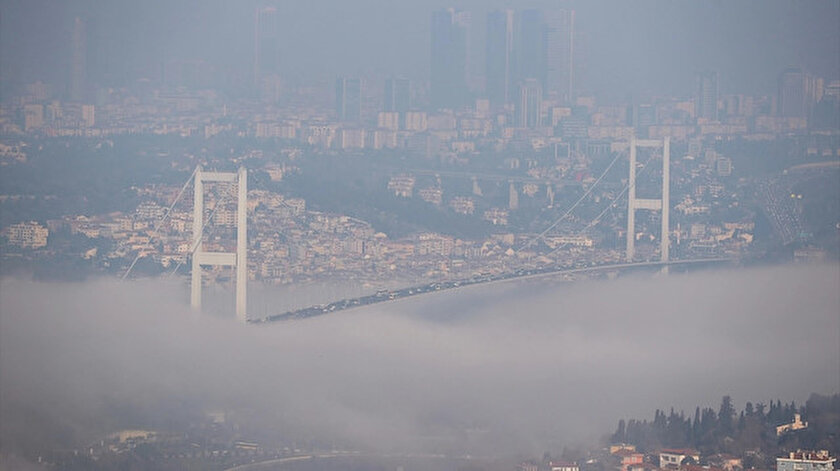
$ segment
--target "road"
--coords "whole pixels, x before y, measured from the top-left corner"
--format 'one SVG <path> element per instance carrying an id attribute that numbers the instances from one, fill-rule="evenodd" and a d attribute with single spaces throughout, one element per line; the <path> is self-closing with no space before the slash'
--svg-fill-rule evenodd
<path id="1" fill-rule="evenodd" d="M 663 266 L 682 266 L 687 265 L 724 263 L 737 261 L 730 258 L 705 258 L 701 259 L 678 260 L 666 262 L 654 261 L 610 264 L 587 266 L 565 267 L 524 268 L 511 272 L 493 275 L 489 274 L 477 274 L 465 279 L 435 282 L 393 290 L 382 290 L 374 294 L 355 298 L 349 298 L 322 305 L 312 306 L 265 317 L 261 319 L 250 319 L 249 323 L 256 324 L 303 319 L 340 311 L 442 291 L 455 289 L 482 284 L 502 283 L 569 274 L 637 268 Z"/>

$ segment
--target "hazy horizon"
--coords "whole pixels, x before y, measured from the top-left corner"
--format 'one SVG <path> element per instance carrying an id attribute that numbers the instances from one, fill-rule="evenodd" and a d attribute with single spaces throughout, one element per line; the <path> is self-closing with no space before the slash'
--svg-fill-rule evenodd
<path id="1" fill-rule="evenodd" d="M 104 85 L 130 83 L 141 77 L 157 79 L 169 61 L 204 61 L 229 84 L 247 83 L 252 69 L 255 7 L 270 4 L 278 8 L 278 31 L 281 78 L 291 83 L 330 82 L 339 75 L 370 77 L 405 76 L 419 82 L 428 80 L 430 15 L 434 10 L 452 6 L 472 13 L 470 68 L 472 81 L 478 85 L 484 72 L 484 31 L 487 12 L 499 8 L 575 9 L 579 52 L 579 92 L 622 99 L 663 94 L 691 95 L 695 73 L 706 69 L 719 70 L 721 93 L 774 93 L 779 72 L 788 67 L 802 67 L 816 75 L 836 80 L 840 77 L 840 1 L 793 2 L 788 0 L 729 2 L 712 1 L 675 3 L 657 0 L 630 3 L 609 1 L 584 2 L 576 1 L 416 1 L 395 3 L 386 1 L 289 3 L 266 1 L 231 2 L 186 0 L 175 2 L 104 2 L 88 1 L 4 0 L 0 9 L 0 70 L 6 86 L 41 80 L 60 85 L 67 81 L 73 17 L 85 20 L 89 46 L 90 79 Z"/>

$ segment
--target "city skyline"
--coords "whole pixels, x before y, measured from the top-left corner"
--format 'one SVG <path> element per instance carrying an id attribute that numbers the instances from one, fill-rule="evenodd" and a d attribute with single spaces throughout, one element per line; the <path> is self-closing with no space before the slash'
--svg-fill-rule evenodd
<path id="1" fill-rule="evenodd" d="M 435 6 L 410 3 L 400 8 L 376 5 L 382 15 L 389 14 L 389 21 L 367 23 L 363 7 L 322 12 L 320 16 L 300 6 L 250 2 L 191 10 L 189 0 L 166 8 L 153 2 L 120 12 L 112 8 L 92 9 L 86 1 L 67 2 L 51 13 L 26 7 L 15 0 L 8 0 L 3 13 L 1 34 L 17 36 L 17 41 L 4 40 L 5 85 L 40 80 L 63 85 L 68 74 L 72 26 L 57 18 L 59 11 L 70 11 L 87 23 L 87 36 L 98 45 L 89 54 L 89 82 L 102 85 L 123 83 L 142 77 L 156 79 L 163 65 L 171 61 L 201 61 L 216 72 L 215 87 L 252 83 L 255 65 L 255 12 L 262 8 L 275 8 L 282 79 L 292 83 L 314 79 L 330 82 L 338 75 L 373 76 L 401 75 L 421 83 L 429 80 L 429 56 L 430 18 Z M 522 6 L 522 10 L 533 7 L 545 13 L 574 10 L 583 64 L 575 88 L 586 94 L 622 97 L 660 92 L 693 94 L 693 75 L 704 70 L 719 70 L 721 92 L 768 92 L 775 88 L 775 74 L 787 67 L 801 67 L 818 76 L 836 77 L 840 70 L 837 52 L 838 34 L 831 21 L 840 15 L 840 7 L 830 2 L 818 2 L 808 9 L 797 9 L 782 0 L 762 4 L 760 17 L 752 15 L 756 3 L 746 2 L 728 7 L 726 16 L 713 4 L 692 4 L 678 10 L 653 0 L 636 11 L 612 2 L 581 3 L 569 2 L 553 9 L 540 2 Z M 471 15 L 469 71 L 471 89 L 483 90 L 483 83 L 474 81 L 485 76 L 486 15 L 502 4 L 467 4 L 459 8 Z M 721 35 L 745 40 L 733 40 L 731 52 L 720 46 Z M 21 34 L 23 28 L 43 30 L 39 36 Z M 635 71 L 629 65 L 644 59 L 648 66 Z M 165 22 L 155 22 L 152 15 L 167 11 Z M 195 19 L 176 24 L 171 23 L 188 14 Z M 688 14 L 696 16 L 698 21 L 685 23 Z M 333 33 L 344 38 L 337 42 L 330 39 Z M 130 17 L 134 23 L 129 28 L 123 25 Z M 147 39 L 141 42 L 131 39 L 139 35 Z M 330 27 L 331 35 L 318 33 Z M 26 58 L 42 58 L 34 63 Z"/>

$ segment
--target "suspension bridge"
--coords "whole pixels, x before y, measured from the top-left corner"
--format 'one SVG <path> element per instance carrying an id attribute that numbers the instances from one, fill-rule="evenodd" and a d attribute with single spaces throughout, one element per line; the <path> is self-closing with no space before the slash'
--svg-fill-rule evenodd
<path id="1" fill-rule="evenodd" d="M 382 290 L 373 294 L 311 306 L 258 318 L 248 317 L 247 308 L 247 171 L 243 168 L 231 173 L 205 171 L 198 165 L 162 217 L 152 226 L 149 245 L 191 183 L 194 189 L 193 207 L 192 241 L 188 255 L 191 262 L 191 306 L 196 311 L 201 311 L 202 283 L 202 266 L 232 266 L 235 270 L 236 317 L 240 322 L 261 323 L 282 320 L 300 319 L 377 303 L 480 284 L 495 283 L 532 278 L 601 271 L 613 271 L 656 266 L 665 274 L 671 266 L 687 266 L 731 262 L 726 258 L 710 258 L 670 261 L 670 231 L 669 222 L 670 200 L 670 140 L 666 138 L 662 140 L 630 139 L 626 150 L 618 152 L 603 172 L 565 212 L 538 234 L 514 250 L 519 253 L 529 251 L 572 215 L 576 208 L 587 199 L 621 158 L 629 157 L 629 176 L 623 189 L 599 214 L 578 231 L 577 235 L 585 234 L 596 225 L 627 196 L 627 223 L 625 258 L 623 262 L 584 266 L 573 266 L 554 264 L 521 266 L 502 273 L 473 275 L 465 278 L 436 281 L 394 290 Z M 208 225 L 217 210 L 227 204 L 236 195 L 236 250 L 232 252 L 213 252 L 202 250 Z M 661 212 L 659 260 L 635 261 L 635 214 L 639 209 Z M 655 156 L 662 160 L 661 196 L 657 198 L 637 198 L 636 193 L 636 178 L 644 173 Z M 204 182 L 227 183 L 227 190 L 218 200 L 205 219 L 204 201 Z M 637 158 L 637 149 L 650 149 L 649 156 L 641 165 Z M 542 257 L 550 257 L 569 245 L 561 242 Z M 127 278 L 141 256 L 142 250 L 130 264 L 122 278 Z M 184 260 L 180 260 L 170 275 L 176 273 Z"/>
<path id="2" fill-rule="evenodd" d="M 721 265 L 734 262 L 729 258 L 704 258 L 670 261 L 647 261 L 639 262 L 602 264 L 570 268 L 559 266 L 550 266 L 518 269 L 514 271 L 492 275 L 488 274 L 480 274 L 467 278 L 429 283 L 393 290 L 381 290 L 374 294 L 352 298 L 348 298 L 326 304 L 311 306 L 257 319 L 249 319 L 248 323 L 259 323 L 305 319 L 325 314 L 428 294 L 464 288 L 474 285 L 520 281 L 531 279 L 598 272 L 609 272 L 650 267 L 655 268 L 701 266 Z"/>

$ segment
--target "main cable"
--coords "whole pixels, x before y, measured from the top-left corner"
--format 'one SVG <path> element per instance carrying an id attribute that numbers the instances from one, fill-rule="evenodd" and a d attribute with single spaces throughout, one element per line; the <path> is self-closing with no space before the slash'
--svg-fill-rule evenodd
<path id="1" fill-rule="evenodd" d="M 195 176 L 199 166 L 196 166 L 192 173 L 179 192 L 175 199 L 167 209 L 163 216 L 162 215 L 153 226 L 149 240 L 146 246 L 147 248 L 151 247 L 152 236 L 159 236 L 158 231 L 162 225 L 170 216 L 172 211 L 177 203 L 183 195 L 186 189 Z M 126 271 L 121 278 L 121 280 L 125 280 L 143 254 L 141 249 L 137 254 L 127 270 Z"/>
<path id="2" fill-rule="evenodd" d="M 558 225 L 569 216 L 576 207 L 585 199 L 590 195 L 593 190 L 600 182 L 623 154 L 623 152 L 617 152 L 616 156 L 604 171 L 579 199 L 559 218 L 552 224 L 534 238 L 530 240 L 520 248 L 517 252 L 524 250 L 530 247 Z"/>
<path id="3" fill-rule="evenodd" d="M 636 187 L 635 178 L 633 184 L 628 183 L 619 195 L 608 205 L 588 224 L 578 232 L 578 235 L 583 234 L 599 222 L 601 218 L 605 215 L 607 211 L 612 209 L 621 198 L 628 192 L 631 187 Z M 638 175 L 643 175 L 649 164 L 653 159 L 654 155 L 651 155 L 643 165 Z M 557 247 L 547 254 L 547 257 L 552 255 L 561 249 L 568 245 L 568 242 Z M 635 172 L 635 169 L 630 170 Z"/>

